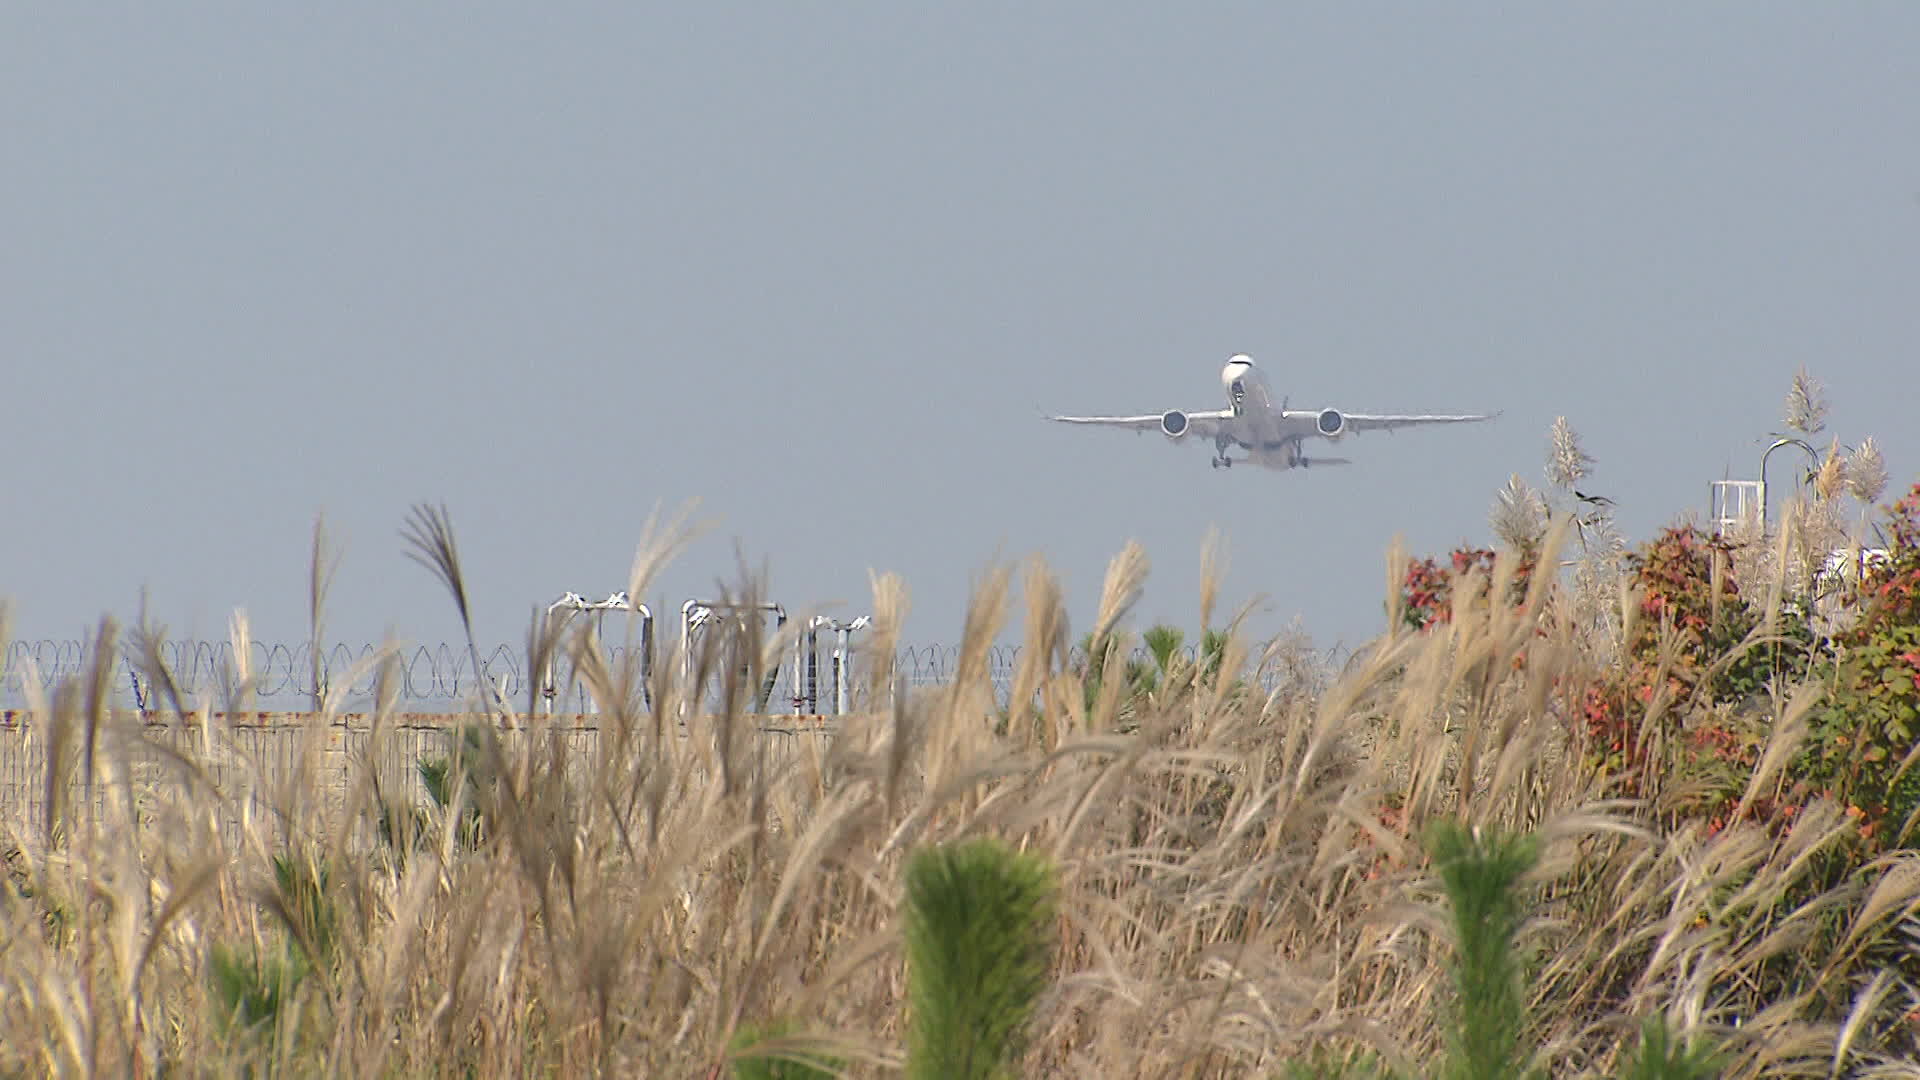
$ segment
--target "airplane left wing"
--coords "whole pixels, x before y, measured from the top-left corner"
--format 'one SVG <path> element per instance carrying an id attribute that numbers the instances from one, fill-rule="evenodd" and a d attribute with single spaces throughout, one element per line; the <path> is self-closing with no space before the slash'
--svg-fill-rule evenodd
<path id="1" fill-rule="evenodd" d="M 1126 430 L 1169 432 L 1164 424 L 1173 423 L 1178 434 L 1189 434 L 1209 439 L 1218 433 L 1221 423 L 1234 415 L 1228 410 L 1218 410 L 1183 412 L 1177 410 L 1168 413 L 1139 416 L 1046 416 L 1051 421 L 1073 424 L 1115 427 Z M 1185 427 L 1178 427 L 1184 421 Z"/>
<path id="2" fill-rule="evenodd" d="M 1391 430 L 1401 427 L 1486 421 L 1498 418 L 1501 413 L 1483 414 L 1360 414 L 1343 412 L 1344 426 L 1348 431 Z M 1300 419 L 1317 421 L 1324 411 L 1290 410 L 1283 414 L 1288 419 Z"/>

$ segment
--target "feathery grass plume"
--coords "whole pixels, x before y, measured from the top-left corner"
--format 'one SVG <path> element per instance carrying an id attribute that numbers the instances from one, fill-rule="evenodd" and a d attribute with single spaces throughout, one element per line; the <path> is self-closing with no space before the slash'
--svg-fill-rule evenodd
<path id="1" fill-rule="evenodd" d="M 218 674 L 222 682 L 222 697 L 230 714 L 251 711 L 261 675 L 253 670 L 252 641 L 249 619 L 243 609 L 236 609 L 229 617 L 229 641 L 232 651 L 231 665 L 221 665 Z"/>
<path id="2" fill-rule="evenodd" d="M 1200 627 L 1203 635 L 1213 628 L 1212 621 L 1213 614 L 1218 605 L 1219 588 L 1226 572 L 1228 561 L 1224 535 L 1217 526 L 1210 525 L 1203 540 L 1201 566 L 1199 607 Z"/>
<path id="3" fill-rule="evenodd" d="M 1785 399 L 1783 420 L 1787 429 L 1809 436 L 1824 431 L 1828 409 L 1822 384 L 1803 366 L 1795 373 Z"/>
<path id="4" fill-rule="evenodd" d="M 1550 429 L 1548 461 L 1544 472 L 1554 486 L 1568 490 L 1590 473 L 1594 460 L 1582 447 L 1578 436 L 1565 416 L 1558 416 Z"/>
<path id="5" fill-rule="evenodd" d="M 1502 543 L 1515 550 L 1524 550 L 1537 544 L 1546 530 L 1547 516 L 1544 499 L 1515 473 L 1498 493 L 1489 518 L 1489 526 Z"/>
<path id="6" fill-rule="evenodd" d="M 700 505 L 698 499 L 685 502 L 678 511 L 665 521 L 660 520 L 658 506 L 643 523 L 641 537 L 637 544 L 627 583 L 627 595 L 636 603 L 640 602 L 661 570 L 679 556 L 699 537 L 712 529 L 712 522 L 693 520 L 693 515 Z"/>
<path id="7" fill-rule="evenodd" d="M 1820 500 L 1829 502 L 1835 499 L 1848 485 L 1847 469 L 1848 459 L 1841 454 L 1839 441 L 1836 437 L 1832 442 L 1825 457 L 1814 474 L 1812 485 Z"/>
<path id="8" fill-rule="evenodd" d="M 1884 457 L 1873 437 L 1869 436 L 1854 450 L 1847 463 L 1846 474 L 1850 493 L 1861 502 L 1870 504 L 1878 500 L 1885 491 L 1889 479 Z"/>
<path id="9" fill-rule="evenodd" d="M 1656 1014 L 1645 1019 L 1641 1026 L 1638 1040 L 1624 1058 L 1622 1069 L 1618 1074 L 1622 1080 L 1713 1080 L 1721 1075 L 1726 1061 L 1714 1044 L 1700 1038 L 1677 1038 L 1667 1017 Z"/>
<path id="10" fill-rule="evenodd" d="M 1090 632 L 1090 639 L 1098 646 L 1103 646 L 1121 620 L 1137 600 L 1149 571 L 1149 561 L 1144 548 L 1137 541 L 1129 540 L 1109 562 L 1103 585 L 1096 621 Z"/>
<path id="11" fill-rule="evenodd" d="M 870 572 L 873 619 L 870 638 L 865 649 L 867 697 L 876 713 L 884 706 L 890 732 L 886 740 L 887 752 L 883 762 L 883 795 L 890 812 L 900 805 L 913 734 L 912 718 L 907 707 L 907 693 L 899 684 L 897 652 L 902 628 L 910 609 L 910 597 L 904 581 L 897 573 Z"/>
<path id="12" fill-rule="evenodd" d="M 971 719 L 992 715 L 997 705 L 992 679 L 992 653 L 1005 619 L 1012 569 L 1004 563 L 995 563 L 973 589 L 964 618 L 961 638 L 950 683 L 938 693 L 949 719 L 964 717 Z"/>
<path id="13" fill-rule="evenodd" d="M 139 620 L 128 634 L 128 659 L 136 671 L 136 679 L 144 680 L 150 688 L 157 687 L 159 692 L 148 691 L 147 696 L 155 710 L 159 712 L 163 700 L 175 717 L 185 717 L 189 711 L 185 698 L 185 693 L 165 659 L 164 652 L 166 632 L 164 627 L 154 622 L 143 604 Z"/>
<path id="14" fill-rule="evenodd" d="M 1057 889 L 1051 864 L 1037 856 L 1015 852 L 993 837 L 984 836 L 921 850 L 910 856 L 906 876 L 906 937 L 910 1001 L 907 1074 L 911 1080 L 984 1080 L 1009 1076 L 1026 1047 L 1028 1025 L 1047 980 Z"/>
<path id="15" fill-rule="evenodd" d="M 1517 936 L 1526 912 L 1520 893 L 1521 879 L 1538 861 L 1538 839 L 1494 828 L 1469 828 L 1451 820 L 1437 820 L 1430 827 L 1425 843 L 1446 892 L 1453 939 L 1452 974 L 1453 998 L 1446 1010 L 1445 1031 L 1450 1050 L 1440 1075 L 1451 1080 L 1504 1080 L 1543 1075 L 1528 1067 L 1523 1039 L 1528 1029 Z"/>
<path id="16" fill-rule="evenodd" d="M 1007 703 L 1008 731 L 1013 732 L 1038 730 L 1045 719 L 1062 713 L 1048 697 L 1052 673 L 1067 649 L 1068 621 L 1063 590 L 1057 577 L 1050 572 L 1042 561 L 1036 558 L 1028 562 L 1022 591 L 1027 606 L 1022 647 Z"/>
<path id="17" fill-rule="evenodd" d="M 310 694 L 312 712 L 321 712 L 328 693 L 323 636 L 325 601 L 338 565 L 338 556 L 329 564 L 324 514 L 315 516 L 309 567 L 309 638 L 311 645 L 310 668 Z"/>
<path id="18" fill-rule="evenodd" d="M 844 1060 L 825 1054 L 793 1037 L 797 1026 L 791 1021 L 777 1021 L 759 1025 L 742 1025 L 733 1039 L 732 1073 L 736 1080 L 833 1080 L 846 1065 Z"/>
<path id="19" fill-rule="evenodd" d="M 481 695 L 490 713 L 500 708 L 496 693 L 485 682 L 482 663 L 473 635 L 470 604 L 449 515 L 445 507 L 420 503 L 411 508 L 407 528 L 401 532 L 410 549 L 406 554 L 434 574 L 450 592 L 460 618 L 476 681 L 481 684 Z M 319 574 L 316 554 L 316 581 Z M 319 540 L 316 532 L 316 553 Z"/>

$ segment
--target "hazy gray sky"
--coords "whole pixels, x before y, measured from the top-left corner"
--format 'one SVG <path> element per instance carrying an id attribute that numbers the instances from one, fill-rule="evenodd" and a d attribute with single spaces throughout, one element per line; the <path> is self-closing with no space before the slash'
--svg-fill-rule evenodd
<path id="1" fill-rule="evenodd" d="M 1423 553 L 1484 539 L 1491 496 L 1513 471 L 1539 484 L 1549 423 L 1568 415 L 1633 536 L 1704 506 L 1710 479 L 1750 474 L 1794 368 L 1805 363 L 1830 387 L 1832 434 L 1881 439 L 1897 486 L 1920 477 L 1914 415 L 1920 293 L 1920 4 L 1647 4 L 1061 4 L 11 5 L 0 16 L 0 365 L 9 455 L 0 554 L 17 637 L 72 637 L 106 611 L 132 616 L 142 587 L 175 634 L 221 635 L 236 605 L 271 639 L 302 637 L 308 532 L 322 510 L 345 546 L 332 604 L 338 637 L 451 638 L 453 609 L 398 539 L 410 503 L 445 501 L 466 555 L 483 642 L 518 641 L 529 610 L 572 588 L 597 597 L 622 585 L 648 511 L 698 496 L 718 528 L 674 566 L 655 598 L 674 606 L 733 572 L 735 539 L 791 608 L 837 598 L 864 613 L 870 568 L 902 572 L 915 598 L 909 641 L 955 642 L 969 585 L 993 557 L 1044 553 L 1063 576 L 1084 628 L 1107 560 L 1129 537 L 1145 543 L 1156 569 L 1137 619 L 1194 622 L 1201 537 L 1216 524 L 1231 544 L 1227 603 L 1267 593 L 1266 630 L 1299 616 L 1323 645 L 1379 629 L 1386 548 L 1397 531 Z M 1505 410 L 1494 425 L 1360 437 L 1342 446 L 1356 466 L 1303 473 L 1209 469 L 1209 447 L 1041 423 L 1039 413 L 1219 408 L 1218 367 L 1233 351 L 1251 352 L 1295 403 L 1365 410 Z"/>

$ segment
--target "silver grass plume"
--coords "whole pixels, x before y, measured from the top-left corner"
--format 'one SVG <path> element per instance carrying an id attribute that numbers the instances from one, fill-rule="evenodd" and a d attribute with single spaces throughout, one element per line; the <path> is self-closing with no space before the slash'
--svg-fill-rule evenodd
<path id="1" fill-rule="evenodd" d="M 1850 492 L 1859 500 L 1866 503 L 1876 502 L 1885 491 L 1888 481 L 1888 474 L 1884 458 L 1874 439 L 1870 436 L 1865 438 L 1851 456 L 1846 467 L 1847 482 Z"/>
<path id="2" fill-rule="evenodd" d="M 1489 519 L 1490 528 L 1500 540 L 1509 547 L 1517 549 L 1531 547 L 1543 536 L 1546 528 L 1546 508 L 1543 498 L 1526 484 L 1518 474 L 1512 474 L 1508 483 L 1498 492 Z"/>
<path id="3" fill-rule="evenodd" d="M 1818 498 L 1823 502 L 1830 502 L 1848 487 L 1848 460 L 1841 455 L 1837 438 L 1819 467 L 1814 473 L 1812 483 Z"/>
<path id="4" fill-rule="evenodd" d="M 1556 418 L 1550 433 L 1550 450 L 1546 473 L 1550 482 L 1559 487 L 1569 489 L 1588 474 L 1595 460 L 1582 449 L 1578 437 L 1564 415 Z"/>
<path id="5" fill-rule="evenodd" d="M 1785 403 L 1784 421 L 1788 428 L 1806 435 L 1816 434 L 1824 430 L 1828 408 L 1821 385 L 1803 366 L 1793 378 Z"/>

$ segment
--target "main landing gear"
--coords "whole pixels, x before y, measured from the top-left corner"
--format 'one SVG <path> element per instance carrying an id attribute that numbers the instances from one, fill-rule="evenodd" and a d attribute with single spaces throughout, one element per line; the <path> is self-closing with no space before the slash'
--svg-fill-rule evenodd
<path id="1" fill-rule="evenodd" d="M 1226 451 L 1233 442 L 1229 436 L 1219 433 L 1215 438 L 1216 453 L 1211 463 L 1215 469 L 1231 467 L 1234 461 L 1226 456 Z"/>

